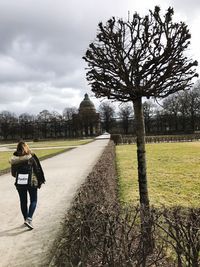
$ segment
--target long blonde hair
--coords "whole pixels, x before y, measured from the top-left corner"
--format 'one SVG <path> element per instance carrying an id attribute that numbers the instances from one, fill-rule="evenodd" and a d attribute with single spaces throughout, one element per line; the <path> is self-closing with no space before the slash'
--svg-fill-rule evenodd
<path id="1" fill-rule="evenodd" d="M 18 155 L 22 156 L 31 154 L 31 151 L 29 147 L 25 142 L 21 141 L 20 141 L 17 146 L 17 150 L 16 151 Z"/>

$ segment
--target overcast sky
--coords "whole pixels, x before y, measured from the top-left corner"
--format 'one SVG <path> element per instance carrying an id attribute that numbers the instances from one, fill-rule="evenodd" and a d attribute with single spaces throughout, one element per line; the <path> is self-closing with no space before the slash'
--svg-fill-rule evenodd
<path id="1" fill-rule="evenodd" d="M 0 94 L 0 111 L 7 110 L 14 112 L 18 115 L 25 112 L 32 114 L 36 114 L 45 109 L 62 113 L 64 108 L 73 106 L 77 107 L 87 91 L 92 101 L 98 106 L 99 101 L 96 100 L 87 84 L 85 77 L 85 69 L 86 65 L 82 58 L 90 42 L 93 41 L 96 35 L 97 26 L 100 21 L 104 22 L 112 16 L 123 18 L 128 18 L 128 11 L 132 14 L 136 11 L 142 15 L 147 14 L 149 9 L 154 9 L 154 5 L 159 5 L 164 13 L 169 6 L 174 7 L 176 19 L 185 21 L 188 25 L 192 36 L 190 53 L 192 58 L 200 61 L 200 1 L 198 0 L 0 0 Z"/>

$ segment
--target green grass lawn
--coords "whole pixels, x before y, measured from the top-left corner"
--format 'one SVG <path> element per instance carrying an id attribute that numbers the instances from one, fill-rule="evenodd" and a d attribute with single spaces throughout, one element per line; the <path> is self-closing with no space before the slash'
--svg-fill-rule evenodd
<path id="1" fill-rule="evenodd" d="M 0 171 L 6 169 L 10 167 L 10 166 L 9 162 L 8 162 L 10 158 L 13 153 L 14 152 L 0 152 Z"/>
<path id="2" fill-rule="evenodd" d="M 50 156 L 52 156 L 56 154 L 61 153 L 67 150 L 67 146 L 68 147 L 72 146 L 76 146 L 86 144 L 94 140 L 92 139 L 83 139 L 79 140 L 77 139 L 72 139 L 70 140 L 55 140 L 36 142 L 28 142 L 28 144 L 32 151 L 35 152 L 38 157 L 40 158 Z M 13 153 L 13 151 L 9 152 L 5 151 L 7 152 L 0 152 L 0 171 L 4 170 L 10 167 L 9 160 L 11 156 Z M 17 145 L 17 143 L 15 144 L 11 144 L 7 143 L 9 144 L 5 144 L 5 146 L 11 149 L 15 149 Z M 34 151 L 34 148 L 46 148 L 42 150 L 36 150 Z M 57 147 L 66 147 L 66 148 L 55 148 Z M 51 149 L 50 148 L 50 147 L 56 147 Z"/>
<path id="3" fill-rule="evenodd" d="M 147 159 L 147 172 L 149 192 L 150 203 L 156 206 L 164 205 L 169 206 L 173 206 L 178 205 L 186 207 L 200 207 L 200 142 L 186 142 L 184 143 L 166 143 L 148 144 L 146 145 Z M 138 183 L 137 178 L 137 166 L 136 145 L 120 145 L 116 147 L 118 173 L 119 179 L 121 201 L 138 203 L 139 199 Z"/>
<path id="4" fill-rule="evenodd" d="M 27 142 L 30 147 L 30 148 L 47 147 L 52 147 L 69 146 L 73 146 L 82 145 L 90 142 L 94 140 L 92 139 L 82 139 L 80 140 L 74 139 L 70 140 L 55 140 L 47 141 L 31 142 Z M 17 144 L 18 143 L 10 145 L 8 144 L 6 145 L 10 148 L 15 148 Z"/>
<path id="5" fill-rule="evenodd" d="M 86 144 L 94 140 L 92 139 L 80 139 L 82 140 L 75 139 L 72 139 L 68 140 L 56 140 L 33 142 L 28 142 L 28 144 L 32 151 L 35 152 L 39 158 L 48 156 L 52 155 L 66 151 L 67 148 L 68 147 L 72 146 L 76 146 Z M 1 171 L 10 167 L 10 165 L 8 161 L 13 153 L 13 151 L 9 152 L 0 152 L 0 171 Z M 17 145 L 17 142 L 16 144 L 12 144 L 6 143 L 5 146 L 11 149 L 15 149 Z M 34 148 L 45 148 L 47 149 L 40 150 L 36 150 L 34 151 Z M 55 148 L 57 147 L 66 147 L 66 148 Z M 56 147 L 51 149 L 50 148 L 50 147 Z"/>
<path id="6" fill-rule="evenodd" d="M 51 149 L 35 150 L 37 151 L 31 150 L 36 153 L 36 154 L 40 159 L 44 157 L 49 157 L 63 152 L 67 151 L 67 149 L 61 148 L 59 149 Z M 2 152 L 1 150 L 0 155 L 0 171 L 4 170 L 10 167 L 9 159 L 10 159 L 13 153 L 13 151 L 11 152 L 6 152 L 8 151 Z"/>

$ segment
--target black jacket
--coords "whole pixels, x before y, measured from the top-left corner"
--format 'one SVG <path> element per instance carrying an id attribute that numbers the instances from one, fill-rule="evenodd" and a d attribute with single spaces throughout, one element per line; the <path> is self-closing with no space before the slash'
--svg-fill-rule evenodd
<path id="1" fill-rule="evenodd" d="M 41 186 L 41 184 L 45 183 L 45 180 L 44 173 L 39 160 L 36 155 L 32 153 L 32 154 L 21 156 L 14 152 L 13 156 L 10 161 L 11 165 L 11 172 L 13 177 L 17 177 L 16 176 L 20 169 L 25 168 L 28 166 L 31 166 L 32 168 L 33 174 L 37 179 L 37 187 L 40 188 Z"/>

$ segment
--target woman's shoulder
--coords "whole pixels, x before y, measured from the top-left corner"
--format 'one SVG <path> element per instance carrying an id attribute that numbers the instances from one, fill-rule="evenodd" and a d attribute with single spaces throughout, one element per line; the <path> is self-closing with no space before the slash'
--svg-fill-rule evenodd
<path id="1" fill-rule="evenodd" d="M 31 159 L 32 157 L 32 155 L 30 154 L 21 156 L 16 154 L 17 153 L 13 153 L 12 157 L 10 158 L 10 162 L 13 166 L 13 164 L 17 164 L 22 163 Z"/>
<path id="2" fill-rule="evenodd" d="M 31 152 L 32 157 L 37 160 L 38 159 L 37 155 L 33 152 Z"/>
<path id="3" fill-rule="evenodd" d="M 35 153 L 31 153 L 33 161 L 37 164 L 39 164 L 39 160 L 36 154 Z"/>

